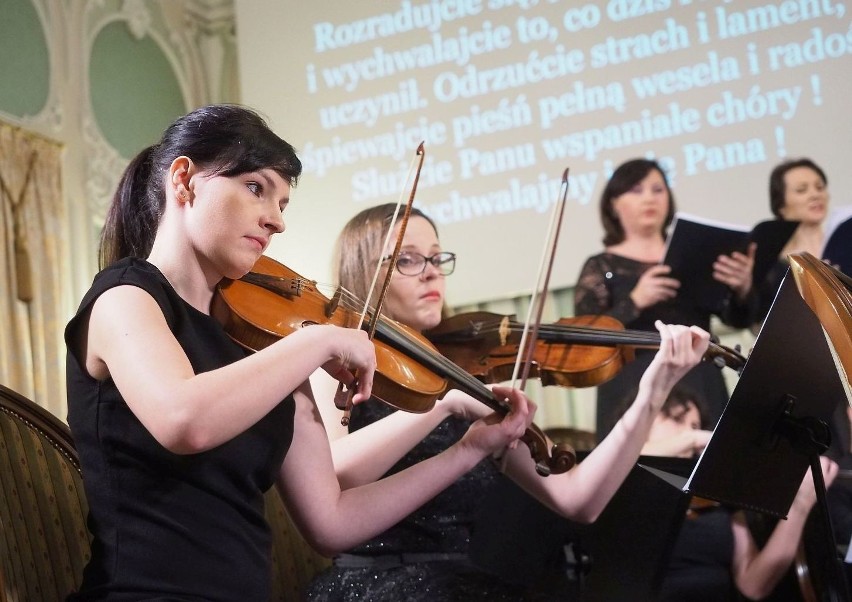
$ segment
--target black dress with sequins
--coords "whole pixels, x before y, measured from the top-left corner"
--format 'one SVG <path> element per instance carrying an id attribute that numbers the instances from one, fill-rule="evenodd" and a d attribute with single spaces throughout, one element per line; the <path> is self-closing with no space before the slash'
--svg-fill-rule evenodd
<path id="1" fill-rule="evenodd" d="M 483 461 L 440 494 L 393 527 L 337 559 L 334 565 L 316 577 L 305 596 L 314 602 L 464 601 L 511 601 L 546 600 L 549 596 L 525 586 L 509 582 L 473 564 L 469 552 L 480 506 L 489 494 L 504 478 L 490 461 Z M 468 421 L 452 417 L 447 419 L 394 466 L 387 474 L 392 474 L 442 452 L 461 438 L 469 427 Z M 349 430 L 357 430 L 394 412 L 382 402 L 372 400 L 353 409 Z M 566 599 L 560 593 L 550 599 Z"/>
<path id="2" fill-rule="evenodd" d="M 706 310 L 681 303 L 677 298 L 639 310 L 629 296 L 644 271 L 657 264 L 634 260 L 623 256 L 605 252 L 588 258 L 581 271 L 574 294 L 576 315 L 607 315 L 619 320 L 627 329 L 656 331 L 654 324 L 656 320 L 672 324 L 695 325 L 709 331 L 711 314 Z M 636 361 L 628 362 L 614 378 L 597 388 L 597 432 L 599 440 L 606 435 L 617 420 L 620 411 L 633 395 L 642 375 L 654 356 L 654 350 L 636 350 Z M 688 373 L 680 383 L 692 392 L 703 397 L 707 412 L 705 424 L 715 425 L 729 397 L 722 372 L 710 362 L 702 362 Z M 719 316 L 724 323 L 736 327 L 748 327 L 754 313 L 753 300 L 743 304 L 736 303 L 732 298 Z"/>

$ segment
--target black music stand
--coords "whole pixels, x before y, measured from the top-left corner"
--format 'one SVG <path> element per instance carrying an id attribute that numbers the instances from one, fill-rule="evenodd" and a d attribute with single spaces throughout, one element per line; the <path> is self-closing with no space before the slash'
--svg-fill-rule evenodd
<path id="1" fill-rule="evenodd" d="M 812 466 L 829 556 L 836 559 L 827 578 L 836 584 L 834 602 L 850 601 L 830 525 L 819 458 L 829 442 L 827 423 L 836 405 L 847 397 L 819 321 L 803 301 L 789 272 L 784 280 L 730 400 L 704 453 L 690 472 L 670 463 L 678 460 L 642 457 L 596 523 L 577 531 L 581 546 L 591 557 L 589 572 L 582 577 L 581 594 L 583 602 L 653 600 L 658 592 L 690 499 L 694 495 L 781 518 L 785 518 L 808 466 Z M 526 555 L 516 547 L 515 562 Z M 546 529 L 539 532 L 555 535 Z"/>
<path id="2" fill-rule="evenodd" d="M 809 465 L 812 469 L 816 488 L 818 512 L 822 513 L 827 545 L 831 545 L 829 558 L 838 558 L 832 573 L 839 600 L 848 601 L 849 595 L 831 530 L 819 456 L 830 444 L 827 422 L 838 403 L 847 399 L 821 324 L 799 294 L 792 276 L 788 270 L 732 395 L 711 439 L 683 489 L 688 493 L 734 506 L 785 518 Z"/>
<path id="3" fill-rule="evenodd" d="M 639 465 L 635 465 L 596 522 L 587 526 L 573 523 L 550 511 L 507 479 L 500 481 L 481 504 L 470 547 L 472 561 L 480 568 L 521 585 L 538 586 L 546 582 L 559 583 L 551 577 L 554 569 L 568 571 L 567 582 L 573 584 L 570 599 L 575 599 L 578 591 L 582 602 L 631 602 L 656 599 L 681 525 L 685 518 L 690 496 L 680 488 L 695 464 L 695 459 L 668 458 L 641 456 Z M 655 470 L 645 464 L 678 473 L 680 482 L 676 483 L 654 474 Z M 564 546 L 570 561 L 567 567 L 559 567 L 552 554 L 562 552 Z M 577 452 L 581 462 L 587 453 Z"/>
<path id="4" fill-rule="evenodd" d="M 640 464 L 635 465 L 598 520 L 579 534 L 578 549 L 590 558 L 588 572 L 582 581 L 581 598 L 582 602 L 633 602 L 637 600 L 654 600 L 658 596 L 678 534 L 685 519 L 691 497 L 663 473 L 644 464 L 664 461 L 666 469 L 676 459 L 668 458 L 640 457 Z M 688 460 L 690 466 L 695 462 Z"/>

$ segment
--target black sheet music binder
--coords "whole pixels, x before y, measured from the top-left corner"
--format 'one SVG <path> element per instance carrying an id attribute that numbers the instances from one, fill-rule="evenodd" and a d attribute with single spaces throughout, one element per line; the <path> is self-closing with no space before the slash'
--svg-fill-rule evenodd
<path id="1" fill-rule="evenodd" d="M 678 212 L 673 221 L 671 233 L 667 240 L 663 263 L 671 267 L 670 276 L 679 280 L 681 285 L 678 291 L 678 298 L 695 306 L 717 313 L 722 311 L 731 291 L 728 287 L 713 278 L 713 264 L 719 255 L 729 255 L 736 251 L 745 253 L 749 242 L 758 243 L 752 274 L 754 282 L 762 282 L 777 259 L 779 254 L 798 226 L 798 222 L 788 222 L 780 220 L 769 220 L 756 224 L 750 231 L 744 226 L 726 223 Z"/>

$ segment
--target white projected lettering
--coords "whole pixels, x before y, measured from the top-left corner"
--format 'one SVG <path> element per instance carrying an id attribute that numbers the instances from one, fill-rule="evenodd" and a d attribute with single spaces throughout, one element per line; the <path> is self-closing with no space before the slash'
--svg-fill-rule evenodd
<path id="1" fill-rule="evenodd" d="M 293 100 L 279 108 L 245 99 L 272 116 L 281 134 L 296 143 L 305 166 L 303 186 L 321 199 L 334 199 L 336 215 L 349 217 L 368 205 L 397 200 L 405 184 L 411 156 L 421 140 L 428 150 L 416 203 L 440 225 L 442 239 L 459 253 L 458 281 L 450 293 L 464 301 L 491 298 L 531 287 L 518 276 L 503 286 L 487 282 L 482 262 L 519 264 L 520 243 L 488 244 L 489 233 L 519 230 L 518 240 L 541 238 L 560 189 L 563 170 L 570 166 L 568 197 L 576 230 L 560 250 L 562 267 L 554 285 L 572 284 L 583 258 L 601 249 L 596 201 L 611 171 L 626 158 L 655 156 L 667 169 L 680 209 L 746 225 L 769 217 L 766 184 L 770 168 L 789 154 L 812 156 L 832 175 L 847 177 L 845 168 L 833 175 L 830 162 L 852 150 L 846 99 L 852 94 L 852 26 L 844 0 L 791 0 L 747 3 L 728 0 L 616 0 L 589 2 L 549 0 L 404 0 L 397 2 L 356 2 L 337 9 L 290 1 L 287 31 L 298 38 L 294 48 L 281 56 L 282 89 L 279 95 Z M 538 248 L 527 251 L 537 259 Z"/>

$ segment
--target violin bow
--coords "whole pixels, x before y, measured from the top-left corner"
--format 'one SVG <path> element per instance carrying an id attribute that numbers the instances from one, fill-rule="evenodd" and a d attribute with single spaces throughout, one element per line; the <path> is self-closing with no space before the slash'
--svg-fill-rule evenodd
<path id="1" fill-rule="evenodd" d="M 549 226 L 535 287 L 533 291 L 519 346 L 519 352 L 512 375 L 512 385 L 514 388 L 523 361 L 523 367 L 520 384 L 517 389 L 524 391 L 529 374 L 534 349 L 543 313 L 543 308 L 548 289 L 567 198 L 569 168 L 566 167 L 563 173 L 559 197 L 554 205 L 553 213 Z M 532 318 L 533 310 L 536 315 Z"/>
<path id="2" fill-rule="evenodd" d="M 370 340 L 374 338 L 380 315 L 401 250 L 404 237 L 411 211 L 425 158 L 425 142 L 421 141 L 412 160 L 412 168 L 417 163 L 408 200 L 400 223 L 399 231 L 393 251 L 389 259 L 388 269 L 369 322 L 367 328 L 368 335 Z M 346 394 L 346 400 L 343 404 L 338 403 L 340 397 L 343 393 L 342 383 L 338 385 L 338 391 L 335 397 L 335 404 L 339 407 L 343 407 L 343 415 L 340 422 L 344 426 L 349 424 L 352 406 L 352 399 L 357 381 L 357 373 L 355 379 Z M 381 269 L 384 257 L 380 255 L 360 319 L 358 329 L 362 326 L 370 308 L 370 304 Z M 390 222 L 382 249 L 386 248 L 396 223 L 404 195 L 404 188 Z"/>

